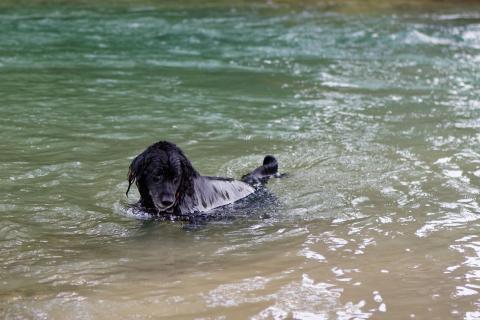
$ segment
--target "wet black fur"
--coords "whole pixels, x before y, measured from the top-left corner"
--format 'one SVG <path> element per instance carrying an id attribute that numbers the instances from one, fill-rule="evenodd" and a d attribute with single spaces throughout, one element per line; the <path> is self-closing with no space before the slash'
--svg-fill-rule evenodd
<path id="1" fill-rule="evenodd" d="M 140 194 L 140 199 L 137 205 L 140 209 L 150 213 L 157 214 L 162 211 L 158 207 L 162 202 L 163 198 L 167 202 L 173 201 L 173 205 L 164 212 L 169 215 L 178 216 L 187 214 L 180 209 L 194 206 L 195 196 L 194 181 L 201 177 L 184 154 L 175 144 L 165 141 L 160 141 L 150 146 L 132 161 L 129 168 L 127 196 L 133 183 L 135 183 Z M 262 165 L 250 173 L 242 177 L 243 181 L 249 184 L 257 187 L 267 182 L 269 177 L 276 174 L 278 166 L 276 159 L 272 156 L 266 156 Z M 203 177 L 209 179 L 218 179 L 233 180 L 229 178 Z"/>
<path id="2" fill-rule="evenodd" d="M 194 169 L 191 163 L 182 152 L 175 144 L 165 141 L 160 141 L 150 146 L 133 160 L 129 168 L 128 179 L 129 185 L 126 193 L 127 195 L 134 181 L 140 194 L 140 199 L 139 204 L 148 211 L 156 211 L 156 209 L 148 187 L 147 180 L 155 173 L 154 171 L 159 169 L 168 174 L 172 174 L 171 170 L 172 164 L 178 167 L 180 172 L 179 176 L 180 180 L 179 187 L 180 192 L 176 195 L 176 207 L 182 201 L 186 200 L 194 195 L 194 187 L 193 180 L 199 176 L 198 172 Z"/>

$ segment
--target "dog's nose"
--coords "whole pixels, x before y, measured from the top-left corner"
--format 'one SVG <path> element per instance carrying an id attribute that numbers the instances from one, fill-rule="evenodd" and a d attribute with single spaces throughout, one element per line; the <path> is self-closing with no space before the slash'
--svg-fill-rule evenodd
<path id="1" fill-rule="evenodd" d="M 173 203 L 173 201 L 167 199 L 163 199 L 161 202 L 164 207 L 168 207 L 172 205 Z"/>

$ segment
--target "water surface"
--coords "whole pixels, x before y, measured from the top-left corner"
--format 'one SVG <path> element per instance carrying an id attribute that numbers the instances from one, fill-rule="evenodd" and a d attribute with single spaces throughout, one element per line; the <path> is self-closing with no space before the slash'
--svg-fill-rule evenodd
<path id="1" fill-rule="evenodd" d="M 0 8 L 0 316 L 9 319 L 195 319 L 379 319 L 430 318 L 478 319 L 480 315 L 480 210 L 479 206 L 480 160 L 480 7 L 474 3 L 445 4 L 388 2 L 383 6 L 350 2 L 295 5 L 287 3 L 169 3 L 164 6 L 148 2 L 129 4 L 55 1 L 22 6 L 7 1 Z M 138 192 L 125 198 L 127 168 L 132 158 L 150 144 L 163 138 L 179 144 L 201 174 L 238 177 L 260 164 L 265 154 L 275 154 L 288 178 L 269 182 L 269 189 L 277 198 L 277 206 L 259 206 L 254 212 L 192 228 L 180 223 L 145 221 L 128 215 L 127 204 L 138 199 Z"/>

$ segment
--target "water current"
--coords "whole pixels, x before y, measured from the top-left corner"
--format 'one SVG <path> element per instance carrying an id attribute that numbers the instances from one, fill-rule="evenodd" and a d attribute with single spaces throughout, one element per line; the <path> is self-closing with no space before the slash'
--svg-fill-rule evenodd
<path id="1" fill-rule="evenodd" d="M 64 1 L 7 2 L 0 4 L 0 317 L 7 319 L 442 319 L 480 319 L 480 7 L 477 2 L 386 2 L 381 5 L 370 2 L 224 2 L 184 3 Z M 157 140 L 169 140 L 181 147 L 201 174 L 238 177 L 259 165 L 265 154 L 274 154 L 287 178 L 271 180 L 267 187 L 277 202 L 193 227 L 183 223 L 142 219 L 129 213 L 128 204 L 138 200 L 138 192 L 125 197 L 127 168 L 133 157 Z"/>

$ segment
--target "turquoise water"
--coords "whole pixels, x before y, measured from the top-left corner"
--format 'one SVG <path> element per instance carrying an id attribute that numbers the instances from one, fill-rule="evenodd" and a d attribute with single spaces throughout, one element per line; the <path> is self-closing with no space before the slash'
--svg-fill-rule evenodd
<path id="1" fill-rule="evenodd" d="M 167 3 L 84 3 L 73 6 L 55 2 L 32 5 L 5 3 L 0 6 L 0 316 L 9 319 L 158 319 L 250 319 L 450 318 L 475 319 L 480 317 L 480 209 L 478 201 L 480 178 L 480 6 L 474 3 L 440 4 L 387 3 L 383 6 L 350 2 L 295 5 L 287 3 Z M 278 205 L 192 229 L 180 223 L 145 221 L 132 216 L 126 208 L 138 198 L 138 192 L 125 197 L 127 168 L 132 158 L 157 140 L 169 140 L 179 145 L 202 174 L 238 177 L 259 165 L 265 154 L 275 154 L 288 178 L 271 181 L 268 188 L 277 197 Z"/>

